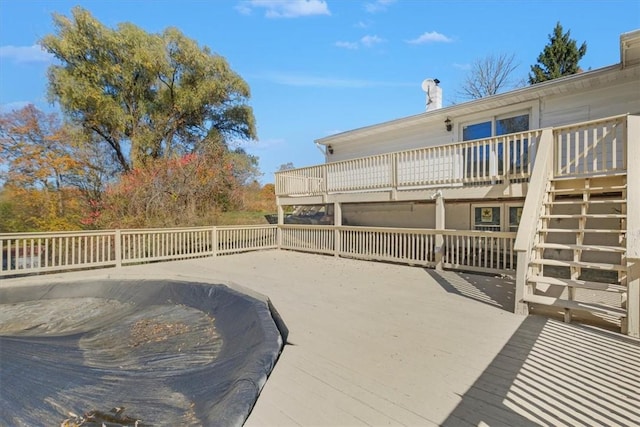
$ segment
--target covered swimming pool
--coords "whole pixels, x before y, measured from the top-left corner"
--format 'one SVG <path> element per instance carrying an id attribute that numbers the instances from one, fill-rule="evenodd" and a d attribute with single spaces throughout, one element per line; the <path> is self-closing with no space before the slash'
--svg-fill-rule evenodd
<path id="1" fill-rule="evenodd" d="M 282 349 L 286 328 L 266 297 L 253 293 L 249 294 L 225 285 L 172 280 L 100 280 L 70 281 L 41 285 L 0 288 L 0 383 L 0 425 L 35 425 L 100 426 L 137 425 L 224 426 L 243 425 Z"/>

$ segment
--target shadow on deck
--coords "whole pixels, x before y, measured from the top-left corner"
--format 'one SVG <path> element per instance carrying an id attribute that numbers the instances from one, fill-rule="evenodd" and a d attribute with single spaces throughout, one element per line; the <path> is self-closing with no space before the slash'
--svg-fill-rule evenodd
<path id="1" fill-rule="evenodd" d="M 471 425 L 475 426 L 498 425 L 532 426 L 537 425 L 610 425 L 631 426 L 640 425 L 640 384 L 637 379 L 640 368 L 640 342 L 614 333 L 584 326 L 564 323 L 537 316 L 529 316 L 467 392 L 462 396 L 462 400 L 442 425 L 449 426 Z"/>
<path id="2" fill-rule="evenodd" d="M 447 293 L 457 294 L 476 301 L 496 307 L 509 312 L 514 312 L 515 280 L 508 278 L 503 278 L 487 275 L 454 271 L 439 271 L 432 269 L 424 269 Z"/>

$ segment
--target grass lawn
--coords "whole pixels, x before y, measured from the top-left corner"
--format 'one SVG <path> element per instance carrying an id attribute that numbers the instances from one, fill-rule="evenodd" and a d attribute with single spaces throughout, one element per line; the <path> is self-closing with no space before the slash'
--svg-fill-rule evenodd
<path id="1" fill-rule="evenodd" d="M 276 213 L 275 212 L 247 211 L 235 211 L 233 212 L 222 212 L 217 218 L 217 225 L 223 226 L 224 225 L 253 225 L 268 224 L 268 222 L 263 215 Z"/>

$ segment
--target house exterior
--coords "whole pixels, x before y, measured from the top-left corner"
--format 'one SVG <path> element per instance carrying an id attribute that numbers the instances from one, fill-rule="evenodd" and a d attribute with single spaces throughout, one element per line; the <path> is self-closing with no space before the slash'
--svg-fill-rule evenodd
<path id="1" fill-rule="evenodd" d="M 423 85 L 433 96 L 426 112 L 322 138 L 314 142 L 325 150 L 325 164 L 276 173 L 279 224 L 285 225 L 284 211 L 287 206 L 325 205 L 326 223 L 336 226 L 463 231 L 478 233 L 513 233 L 515 253 L 505 268 L 514 271 L 518 279 L 516 311 L 541 310 L 546 307 L 564 314 L 566 320 L 592 315 L 617 318 L 624 332 L 639 335 L 640 294 L 635 261 L 640 255 L 640 174 L 627 166 L 640 156 L 640 29 L 620 36 L 620 63 L 518 89 L 509 92 L 441 108 L 441 93 L 436 80 L 427 80 Z M 579 301 L 579 294 L 603 292 L 607 298 L 595 297 L 598 306 L 594 309 Z M 431 245 L 436 256 L 450 246 L 461 247 L 441 237 Z M 612 293 L 620 300 L 610 305 L 607 297 Z"/>

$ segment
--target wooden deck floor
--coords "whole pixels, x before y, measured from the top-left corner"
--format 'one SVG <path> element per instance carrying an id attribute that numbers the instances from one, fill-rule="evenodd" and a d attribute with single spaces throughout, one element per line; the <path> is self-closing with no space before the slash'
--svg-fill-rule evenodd
<path id="1" fill-rule="evenodd" d="M 236 255 L 87 272 L 70 273 L 74 276 L 125 278 L 174 278 L 240 285 L 268 296 L 290 330 L 287 343 L 245 426 L 431 426 L 625 425 L 640 425 L 640 342 L 612 332 L 533 316 L 522 317 L 512 314 L 513 284 L 509 280 L 452 272 L 438 272 L 421 268 L 280 251 L 263 251 Z M 49 280 L 67 276 L 59 274 L 49 276 Z"/>

